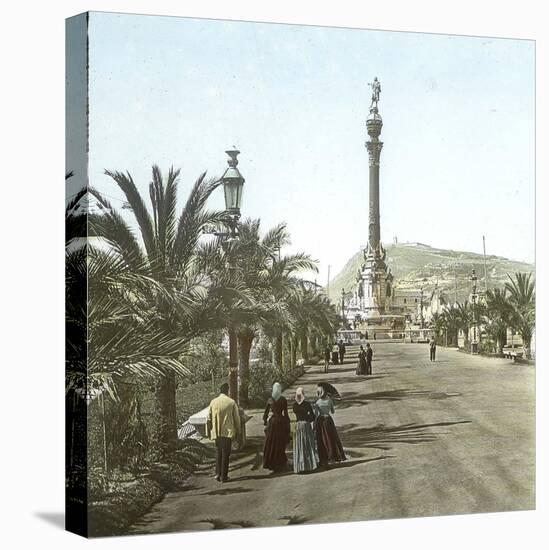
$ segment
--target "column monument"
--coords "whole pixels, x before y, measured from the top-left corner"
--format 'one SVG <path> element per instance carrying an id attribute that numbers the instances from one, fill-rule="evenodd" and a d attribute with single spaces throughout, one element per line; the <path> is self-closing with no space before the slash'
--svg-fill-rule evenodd
<path id="1" fill-rule="evenodd" d="M 357 276 L 358 285 L 355 299 L 359 306 L 361 319 L 375 321 L 374 325 L 382 326 L 392 324 L 392 287 L 393 277 L 386 264 L 386 253 L 381 242 L 380 223 L 380 193 L 379 189 L 380 157 L 383 144 L 379 139 L 383 124 L 382 118 L 379 113 L 378 105 L 381 89 L 377 76 L 371 84 L 372 92 L 369 116 L 366 121 L 366 126 L 369 138 L 365 143 L 369 159 L 369 212 L 368 241 L 364 253 L 364 262 Z"/>

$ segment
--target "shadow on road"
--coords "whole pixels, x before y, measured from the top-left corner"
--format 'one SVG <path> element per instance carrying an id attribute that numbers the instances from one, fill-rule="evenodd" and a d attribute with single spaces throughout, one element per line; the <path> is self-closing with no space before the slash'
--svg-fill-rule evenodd
<path id="1" fill-rule="evenodd" d="M 320 468 L 312 471 L 299 474 L 295 474 L 291 468 L 283 472 L 261 474 L 257 475 L 248 475 L 236 477 L 231 481 L 237 482 L 236 483 L 249 480 L 253 481 L 257 480 L 274 479 L 296 475 L 310 477 L 320 475 L 328 471 L 350 468 L 365 463 L 394 458 L 394 455 L 384 455 L 379 457 L 360 459 L 362 460 L 348 460 L 337 463 L 332 463 L 328 469 Z"/>
<path id="2" fill-rule="evenodd" d="M 399 426 L 392 426 L 378 425 L 372 428 L 367 428 L 354 424 L 345 425 L 338 429 L 344 447 L 359 448 L 373 448 L 383 450 L 390 450 L 394 444 L 400 443 L 409 444 L 416 444 L 434 441 L 438 436 L 447 432 L 433 430 L 433 429 L 471 423 L 468 419 L 463 421 L 447 422 L 442 422 L 430 424 L 407 424 Z"/>
<path id="3" fill-rule="evenodd" d="M 372 401 L 376 400 L 389 401 L 399 401 L 403 399 L 417 398 L 438 399 L 443 399 L 460 396 L 462 394 L 455 392 L 450 393 L 444 392 L 436 392 L 425 390 L 401 389 L 385 391 L 365 394 L 356 392 L 345 393 L 337 403 L 337 409 L 346 409 L 352 407 L 368 405 Z"/>
<path id="4" fill-rule="evenodd" d="M 231 487 L 224 487 L 220 489 L 209 491 L 204 493 L 200 493 L 201 496 L 210 495 L 210 496 L 214 495 L 217 496 L 234 494 L 251 492 L 254 490 L 252 489 L 235 486 Z"/>

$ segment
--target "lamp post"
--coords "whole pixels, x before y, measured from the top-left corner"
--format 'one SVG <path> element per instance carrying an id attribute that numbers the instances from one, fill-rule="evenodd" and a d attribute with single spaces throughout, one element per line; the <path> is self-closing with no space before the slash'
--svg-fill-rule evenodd
<path id="1" fill-rule="evenodd" d="M 471 344 L 471 353 L 474 354 L 478 353 L 477 329 L 476 322 L 476 312 L 477 290 L 477 278 L 475 270 L 473 268 L 471 277 L 472 289 L 471 299 L 472 301 L 472 311 L 473 333 L 473 338 Z"/>
<path id="2" fill-rule="evenodd" d="M 228 215 L 229 234 L 224 242 L 225 245 L 238 238 L 238 222 L 240 218 L 240 210 L 244 180 L 240 172 L 237 167 L 238 163 L 237 155 L 241 152 L 235 148 L 225 151 L 229 157 L 228 164 L 229 166 L 226 170 L 221 179 L 223 185 L 226 211 Z M 229 349 L 229 396 L 236 400 L 238 393 L 238 359 L 237 350 L 238 342 L 236 328 L 231 320 L 228 327 Z M 228 268 L 234 270 L 236 267 L 233 258 L 229 252 L 228 257 Z"/>
<path id="3" fill-rule="evenodd" d="M 424 285 L 426 281 L 426 277 L 422 280 L 422 284 L 420 290 L 420 327 L 423 331 L 424 326 L 423 305 Z"/>
<path id="4" fill-rule="evenodd" d="M 341 293 L 341 311 L 343 327 L 344 331 L 346 329 L 345 312 L 345 292 L 344 288 L 342 288 Z"/>

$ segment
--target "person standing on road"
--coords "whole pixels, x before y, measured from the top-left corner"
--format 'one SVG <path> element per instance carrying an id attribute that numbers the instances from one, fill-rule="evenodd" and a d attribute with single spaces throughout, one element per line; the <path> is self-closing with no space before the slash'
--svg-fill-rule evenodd
<path id="1" fill-rule="evenodd" d="M 324 352 L 324 373 L 328 373 L 329 364 L 330 362 L 331 350 L 329 346 L 330 345 L 326 345 Z"/>
<path id="2" fill-rule="evenodd" d="M 338 344 L 339 362 L 341 364 L 343 364 L 344 358 L 346 352 L 346 348 L 345 344 L 342 339 L 340 339 Z"/>
<path id="3" fill-rule="evenodd" d="M 264 446 L 263 457 L 263 468 L 278 472 L 284 471 L 287 466 L 286 446 L 289 444 L 290 424 L 286 399 L 282 394 L 282 387 L 280 383 L 274 382 L 272 390 L 272 395 L 267 402 L 263 416 L 266 437 Z"/>
<path id="4" fill-rule="evenodd" d="M 241 431 L 240 416 L 236 402 L 228 396 L 229 388 L 229 384 L 225 383 L 220 388 L 220 392 L 219 396 L 212 400 L 209 406 L 206 431 L 209 438 L 215 441 L 216 447 L 216 480 L 222 482 L 229 481 L 228 472 L 232 441 L 238 437 Z"/>
<path id="5" fill-rule="evenodd" d="M 360 345 L 360 349 L 358 354 L 357 375 L 365 375 L 367 372 L 366 352 L 364 349 L 363 345 Z"/>
<path id="6" fill-rule="evenodd" d="M 315 415 L 311 403 L 305 399 L 303 388 L 296 389 L 295 402 L 293 406 L 293 411 L 296 417 L 296 428 L 293 445 L 293 467 L 295 473 L 301 473 L 315 470 L 318 465 L 318 459 L 316 447 L 316 441 L 313 429 L 313 424 L 315 419 Z"/>
<path id="7" fill-rule="evenodd" d="M 318 399 L 315 404 L 316 414 L 315 429 L 320 467 L 328 468 L 330 461 L 340 462 L 346 460 L 345 454 L 332 417 L 334 410 L 334 406 L 332 398 L 328 395 L 323 387 L 319 385 L 317 388 Z"/>
<path id="8" fill-rule="evenodd" d="M 372 373 L 372 365 L 373 351 L 369 343 L 367 343 L 366 346 L 366 375 L 371 375 Z"/>
<path id="9" fill-rule="evenodd" d="M 434 337 L 435 336 L 432 336 L 429 343 L 430 353 L 430 361 L 435 362 L 436 350 L 436 341 Z"/>
<path id="10" fill-rule="evenodd" d="M 331 355 L 332 362 L 335 366 L 336 365 L 339 363 L 339 347 L 337 343 L 334 343 L 332 347 L 332 357 Z"/>

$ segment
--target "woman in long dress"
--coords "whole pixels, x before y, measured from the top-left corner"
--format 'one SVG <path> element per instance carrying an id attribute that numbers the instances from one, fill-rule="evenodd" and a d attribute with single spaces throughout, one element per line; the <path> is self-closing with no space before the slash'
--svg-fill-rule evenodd
<path id="1" fill-rule="evenodd" d="M 295 402 L 293 406 L 293 411 L 296 416 L 296 428 L 293 445 L 293 467 L 295 473 L 299 473 L 311 471 L 316 469 L 318 465 L 318 458 L 316 448 L 316 442 L 313 427 L 315 416 L 311 403 L 305 399 L 303 388 L 296 389 Z"/>
<path id="2" fill-rule="evenodd" d="M 366 375 L 367 367 L 367 354 L 362 345 L 360 345 L 360 349 L 358 354 L 357 375 Z"/>
<path id="3" fill-rule="evenodd" d="M 287 401 L 282 395 L 282 385 L 278 382 L 273 385 L 272 394 L 266 405 L 263 417 L 266 436 L 263 454 L 263 468 L 277 472 L 284 471 L 287 466 L 286 447 L 289 441 L 290 423 L 288 414 Z"/>
<path id="4" fill-rule="evenodd" d="M 334 412 L 334 406 L 332 398 L 328 395 L 323 387 L 320 384 L 317 388 L 318 399 L 315 404 L 317 414 L 315 423 L 317 444 L 320 467 L 328 467 L 329 462 L 338 462 L 346 460 L 346 457 L 333 420 L 332 415 Z"/>

